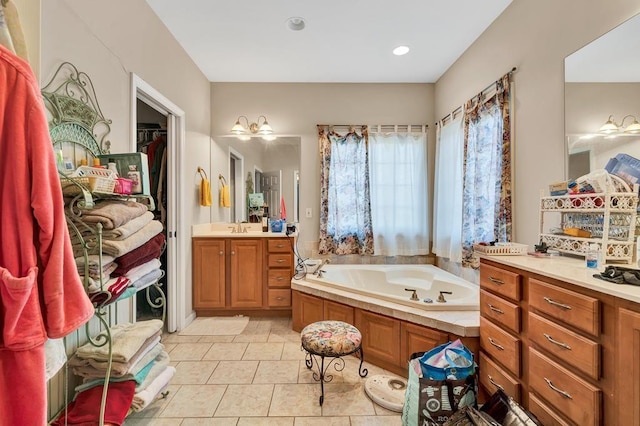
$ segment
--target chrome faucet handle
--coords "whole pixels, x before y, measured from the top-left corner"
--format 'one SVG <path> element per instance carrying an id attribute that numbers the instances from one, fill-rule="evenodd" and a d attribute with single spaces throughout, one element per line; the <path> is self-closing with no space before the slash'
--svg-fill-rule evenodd
<path id="1" fill-rule="evenodd" d="M 237 232 L 235 227 L 228 227 L 231 231 L 231 233 L 235 233 Z"/>
<path id="2" fill-rule="evenodd" d="M 406 291 L 412 292 L 412 296 L 411 294 L 410 300 L 415 301 L 419 301 L 419 297 L 417 295 L 417 291 L 414 289 L 409 289 L 405 288 L 405 292 Z"/>
<path id="3" fill-rule="evenodd" d="M 437 302 L 441 303 L 445 303 L 447 302 L 444 297 L 444 293 L 450 295 L 454 293 L 450 291 L 440 291 L 437 300 Z"/>

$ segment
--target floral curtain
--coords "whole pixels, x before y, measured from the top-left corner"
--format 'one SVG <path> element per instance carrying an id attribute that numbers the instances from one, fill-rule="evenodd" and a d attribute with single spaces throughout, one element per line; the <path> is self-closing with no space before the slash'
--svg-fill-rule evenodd
<path id="1" fill-rule="evenodd" d="M 506 75 L 496 82 L 496 94 L 488 99 L 479 96 L 477 102 L 468 101 L 465 106 L 465 137 L 464 160 L 463 201 L 463 266 L 478 268 L 479 263 L 478 257 L 473 255 L 472 244 L 479 242 L 499 241 L 504 242 L 511 241 L 512 234 L 511 175 L 511 143 L 509 106 L 510 100 L 510 73 Z"/>
<path id="2" fill-rule="evenodd" d="M 345 135 L 341 135 L 329 128 L 328 133 L 323 126 L 318 126 L 320 157 L 321 200 L 320 219 L 319 253 L 344 255 L 351 254 L 372 255 L 374 249 L 371 219 L 368 148 L 368 127 L 363 125 L 359 135 L 353 128 Z"/>

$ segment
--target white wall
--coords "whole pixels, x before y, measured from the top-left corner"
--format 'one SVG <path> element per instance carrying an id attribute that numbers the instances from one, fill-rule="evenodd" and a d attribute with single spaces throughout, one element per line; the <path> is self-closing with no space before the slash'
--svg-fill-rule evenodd
<path id="1" fill-rule="evenodd" d="M 264 114 L 276 133 L 301 136 L 300 192 L 301 230 L 298 246 L 306 256 L 317 245 L 319 224 L 319 157 L 316 124 L 422 124 L 434 123 L 433 104 L 433 84 L 352 84 L 254 83 L 211 83 L 211 119 L 212 135 L 228 134 L 231 127 L 239 115 L 244 115 L 252 119 Z M 214 145 L 212 149 L 212 174 L 224 169 L 225 154 L 223 150 Z M 435 131 L 432 125 L 429 136 L 430 155 L 433 159 L 435 147 Z M 314 215 L 310 220 L 303 213 L 307 207 L 311 207 Z M 211 215 L 214 220 L 224 220 L 220 215 L 215 207 Z"/>
<path id="2" fill-rule="evenodd" d="M 199 165 L 209 170 L 210 146 L 210 100 L 209 83 L 144 0 L 111 0 L 107 2 L 76 0 L 47 0 L 42 2 L 40 59 L 41 67 L 41 81 L 46 84 L 62 61 L 69 61 L 92 78 L 100 106 L 105 116 L 113 121 L 109 138 L 112 143 L 111 152 L 127 152 L 130 148 L 130 114 L 130 73 L 135 73 L 186 113 L 186 149 L 182 179 L 184 191 L 184 216 L 180 225 L 187 231 L 177 234 L 186 249 L 182 260 L 185 265 L 185 277 L 179 277 L 179 284 L 186 289 L 184 309 L 187 315 L 191 312 L 191 258 L 190 227 L 192 223 L 209 222 L 209 209 L 199 207 L 197 195 L 198 176 L 196 170 Z"/>
<path id="3" fill-rule="evenodd" d="M 514 75 L 515 87 L 515 148 L 514 225 L 516 241 L 532 245 L 538 241 L 538 202 L 540 191 L 552 182 L 564 180 L 564 57 L 586 44 L 640 11 L 640 3 L 636 0 L 534 0 L 518 0 L 513 2 L 435 84 L 435 115 L 438 120 L 515 66 L 519 69 Z"/>

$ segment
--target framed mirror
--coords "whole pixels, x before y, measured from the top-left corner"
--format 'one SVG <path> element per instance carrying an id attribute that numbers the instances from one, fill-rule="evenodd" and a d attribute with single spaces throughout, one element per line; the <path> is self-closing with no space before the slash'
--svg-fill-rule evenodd
<path id="1" fill-rule="evenodd" d="M 596 169 L 603 169 L 608 162 L 618 154 L 625 154 L 640 159 L 640 129 L 636 132 L 636 126 L 628 127 L 640 118 L 640 52 L 640 15 L 636 15 L 612 30 L 565 58 L 565 135 L 567 150 L 565 175 L 567 179 L 574 179 Z M 608 134 L 600 130 L 609 120 L 614 124 Z"/>

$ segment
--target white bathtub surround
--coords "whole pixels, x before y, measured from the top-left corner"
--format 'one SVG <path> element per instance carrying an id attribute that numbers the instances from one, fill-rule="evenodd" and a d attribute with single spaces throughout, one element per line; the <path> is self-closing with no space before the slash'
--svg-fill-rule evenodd
<path id="1" fill-rule="evenodd" d="M 395 301 L 372 294 L 366 295 L 362 292 L 349 287 L 329 284 L 311 276 L 310 279 L 292 280 L 292 289 L 315 296 L 330 300 L 380 314 L 422 325 L 464 337 L 479 337 L 479 317 L 478 304 L 465 310 L 428 310 Z M 452 281 L 462 280 L 456 277 L 430 265 L 424 265 L 419 268 L 428 268 L 433 276 L 441 277 L 451 275 Z M 324 267 L 328 272 L 324 277 L 331 277 L 331 271 L 341 268 L 347 269 L 361 267 L 357 265 L 335 265 L 331 264 Z M 389 268 L 401 271 L 400 266 L 386 266 L 371 265 L 372 270 Z M 474 284 L 468 283 L 470 289 L 475 291 L 475 297 L 478 301 L 479 289 Z M 406 292 L 406 299 L 409 303 L 410 292 Z M 434 300 L 433 306 L 438 303 Z M 451 296 L 445 294 L 445 298 Z M 418 283 L 414 281 L 414 285 Z"/>

